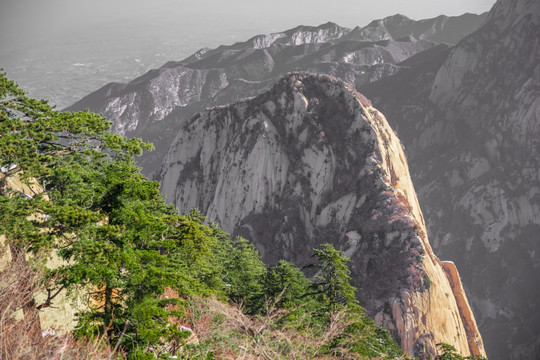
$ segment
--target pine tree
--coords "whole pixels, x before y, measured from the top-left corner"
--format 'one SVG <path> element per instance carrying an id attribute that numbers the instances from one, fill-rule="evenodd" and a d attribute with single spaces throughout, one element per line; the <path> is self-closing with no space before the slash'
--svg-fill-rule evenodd
<path id="1" fill-rule="evenodd" d="M 319 269 L 314 279 L 313 286 L 315 293 L 319 294 L 321 302 L 330 313 L 334 313 L 338 310 L 347 307 L 353 308 L 358 307 L 358 302 L 355 297 L 356 289 L 349 283 L 350 279 L 350 270 L 346 264 L 351 260 L 344 256 L 343 252 L 335 249 L 331 244 L 326 243 L 317 248 L 313 249 L 315 253 L 314 255 L 318 261 L 314 266 Z"/>
<path id="2" fill-rule="evenodd" d="M 114 140 L 103 133 L 109 126 L 108 122 L 98 115 L 85 112 L 73 114 L 54 111 L 46 102 L 28 98 L 12 81 L 8 80 L 4 73 L 0 74 L 0 232 L 4 237 L 13 258 L 27 259 L 26 251 L 35 254 L 39 252 L 49 252 L 53 245 L 57 229 L 70 221 L 77 221 L 81 224 L 90 221 L 94 221 L 96 217 L 84 216 L 85 221 L 78 215 L 89 215 L 85 209 L 69 206 L 58 209 L 55 204 L 48 201 L 48 193 L 39 188 L 47 186 L 49 177 L 53 169 L 62 167 L 67 159 L 77 155 L 90 154 L 95 148 Z M 40 308 L 50 305 L 52 298 L 59 292 L 53 291 L 44 303 L 38 305 L 32 301 L 24 307 L 25 314 L 37 320 L 36 311 Z M 27 185 L 32 192 L 23 194 L 12 189 L 11 182 L 21 182 Z M 40 336 L 39 323 L 37 321 L 34 332 L 36 336 Z M 121 149 L 127 143 L 124 141 L 114 145 Z"/>
<path id="3" fill-rule="evenodd" d="M 89 112 L 61 113 L 52 109 L 46 102 L 30 99 L 1 73 L 0 75 L 0 209 L 0 231 L 14 256 L 32 258 L 32 254 L 41 254 L 47 257 L 54 251 L 67 261 L 63 267 L 48 270 L 51 279 L 55 279 L 48 289 L 48 297 L 42 304 L 28 303 L 24 312 L 35 312 L 54 303 L 55 297 L 64 290 L 77 294 L 89 294 L 91 301 L 79 313 L 78 335 L 104 335 L 111 345 L 119 345 L 133 357 L 143 354 L 149 347 L 178 340 L 184 335 L 169 321 L 180 314 L 180 299 L 163 298 L 165 286 L 174 288 L 182 295 L 189 292 L 189 272 L 182 265 L 197 262 L 209 252 L 211 230 L 189 217 L 180 216 L 174 207 L 165 204 L 157 183 L 143 178 L 132 157 L 152 147 L 138 139 L 128 139 L 105 132 L 111 124 L 100 116 Z M 35 193 L 20 196 L 9 184 L 18 178 L 35 189 Z M 40 337 L 39 322 L 34 332 Z"/>
<path id="4" fill-rule="evenodd" d="M 224 241 L 220 250 L 220 257 L 224 267 L 224 281 L 226 285 L 226 295 L 234 302 L 243 305 L 244 311 L 250 314 L 254 314 L 261 311 L 264 301 L 263 296 L 264 292 L 263 285 L 263 277 L 266 272 L 266 268 L 261 260 L 258 252 L 253 245 L 243 238 L 240 237 L 232 241 Z"/>
<path id="5" fill-rule="evenodd" d="M 265 276 L 264 283 L 264 290 L 267 297 L 273 301 L 280 300 L 275 304 L 279 307 L 290 309 L 307 302 L 306 296 L 309 292 L 311 283 L 300 270 L 291 263 L 287 261 L 281 260 L 278 264 L 269 268 Z"/>

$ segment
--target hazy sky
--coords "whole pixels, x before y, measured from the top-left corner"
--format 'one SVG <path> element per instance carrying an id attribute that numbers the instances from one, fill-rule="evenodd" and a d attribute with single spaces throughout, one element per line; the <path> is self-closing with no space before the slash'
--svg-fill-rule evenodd
<path id="1" fill-rule="evenodd" d="M 352 27 L 359 25 L 365 25 L 371 20 L 399 13 L 415 19 L 434 17 L 441 14 L 450 15 L 459 15 L 466 12 L 479 13 L 489 10 L 495 0 L 373 0 L 167 0 L 0 0 L 0 34 L 2 41 L 24 40 L 31 38 L 65 34 L 76 29 L 90 29 L 97 26 L 108 26 L 115 23 L 137 23 L 141 26 L 151 26 L 155 24 L 177 26 L 184 22 L 182 30 L 187 33 L 209 26 L 217 27 L 228 32 L 228 28 L 242 25 L 253 26 L 255 33 L 281 30 L 301 24 L 316 25 L 329 21 L 333 21 L 343 26 Z"/>

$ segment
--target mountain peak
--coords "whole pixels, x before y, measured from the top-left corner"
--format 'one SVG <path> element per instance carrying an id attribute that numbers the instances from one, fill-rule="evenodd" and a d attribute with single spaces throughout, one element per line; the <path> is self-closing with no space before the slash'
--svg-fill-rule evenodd
<path id="1" fill-rule="evenodd" d="M 396 14 L 394 15 L 388 16 L 384 18 L 371 21 L 366 27 L 374 27 L 382 25 L 390 24 L 397 25 L 400 23 L 407 21 L 414 21 L 412 20 L 406 16 L 401 14 Z"/>
<path id="2" fill-rule="evenodd" d="M 347 29 L 334 22 L 329 21 L 325 23 L 318 26 L 318 28 L 328 28 L 343 29 Z"/>
<path id="3" fill-rule="evenodd" d="M 395 22 L 402 21 L 406 21 L 411 20 L 410 18 L 404 15 L 397 13 L 397 14 L 389 16 L 383 19 L 385 21 L 391 21 Z"/>
<path id="4" fill-rule="evenodd" d="M 453 343 L 462 354 L 476 351 L 468 346 L 468 338 L 480 339 L 475 327 L 465 323 L 444 269 L 432 251 L 426 235 L 427 231 L 411 180 L 401 144 L 381 113 L 374 109 L 368 100 L 343 81 L 329 76 L 295 72 L 283 77 L 269 90 L 255 97 L 197 114 L 177 134 L 165 158 L 159 178 L 163 194 L 182 211 L 196 207 L 226 231 L 251 239 L 266 262 L 272 264 L 284 258 L 302 266 L 309 262 L 309 249 L 321 243 L 330 242 L 352 260 L 352 282 L 359 289 L 358 298 L 379 325 L 385 326 L 401 339 L 401 347 L 411 355 L 434 355 L 436 342 Z"/>

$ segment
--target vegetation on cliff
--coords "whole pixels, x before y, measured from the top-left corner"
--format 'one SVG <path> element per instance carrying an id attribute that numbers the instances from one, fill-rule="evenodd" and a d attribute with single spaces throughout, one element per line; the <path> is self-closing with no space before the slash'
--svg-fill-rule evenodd
<path id="1" fill-rule="evenodd" d="M 54 110 L 45 102 L 28 98 L 4 73 L 0 75 L 0 256 L 0 357 L 14 359 L 51 358 L 77 359 L 228 358 L 364 358 L 393 359 L 406 357 L 386 329 L 376 326 L 357 303 L 345 255 L 327 243 L 314 250 L 313 279 L 308 279 L 301 270 L 285 260 L 271 267 L 264 264 L 254 246 L 242 238 L 233 239 L 195 210 L 183 215 L 164 201 L 157 182 L 146 180 L 133 158 L 152 146 L 137 139 L 127 139 L 107 132 L 110 125 L 103 117 L 89 112 L 63 113 Z M 77 325 L 72 334 L 44 335 L 39 311 L 55 305 L 59 294 L 67 293 L 78 302 Z M 50 266 L 48 259 L 59 256 L 61 265 Z M 13 183 L 23 184 L 28 191 L 20 191 Z M 37 293 L 46 294 L 42 301 L 36 301 Z"/>

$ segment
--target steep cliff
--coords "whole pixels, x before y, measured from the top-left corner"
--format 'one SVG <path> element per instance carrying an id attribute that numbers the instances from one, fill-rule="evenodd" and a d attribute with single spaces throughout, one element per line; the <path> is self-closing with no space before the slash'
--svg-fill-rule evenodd
<path id="1" fill-rule="evenodd" d="M 226 231 L 245 236 L 255 243 L 265 260 L 271 264 L 284 257 L 302 266 L 309 261 L 310 249 L 323 242 L 331 242 L 352 259 L 353 284 L 358 287 L 358 298 L 377 322 L 391 330 L 406 351 L 422 358 L 434 354 L 435 344 L 440 341 L 454 344 L 462 354 L 484 354 L 479 333 L 464 320 L 471 317 L 469 307 L 461 309 L 466 303 L 456 298 L 442 265 L 432 251 L 427 238 L 424 221 L 409 174 L 401 144 L 383 116 L 365 98 L 343 82 L 325 76 L 305 75 L 294 73 L 282 79 L 268 91 L 254 98 L 223 107 L 217 107 L 196 115 L 178 133 L 165 159 L 159 176 L 165 196 L 182 210 L 197 207 Z"/>
<path id="2" fill-rule="evenodd" d="M 538 234 L 540 228 L 540 160 L 538 156 L 540 133 L 540 65 L 539 61 L 540 5 L 537 1 L 503 1 L 495 4 L 485 25 L 450 49 L 442 51 L 434 49 L 418 55 L 398 65 L 409 68 L 397 74 L 360 88 L 385 114 L 405 145 L 413 179 L 428 223 L 428 232 L 437 253 L 457 263 L 491 359 L 531 359 L 540 357 L 540 286 L 538 268 L 540 264 Z"/>

